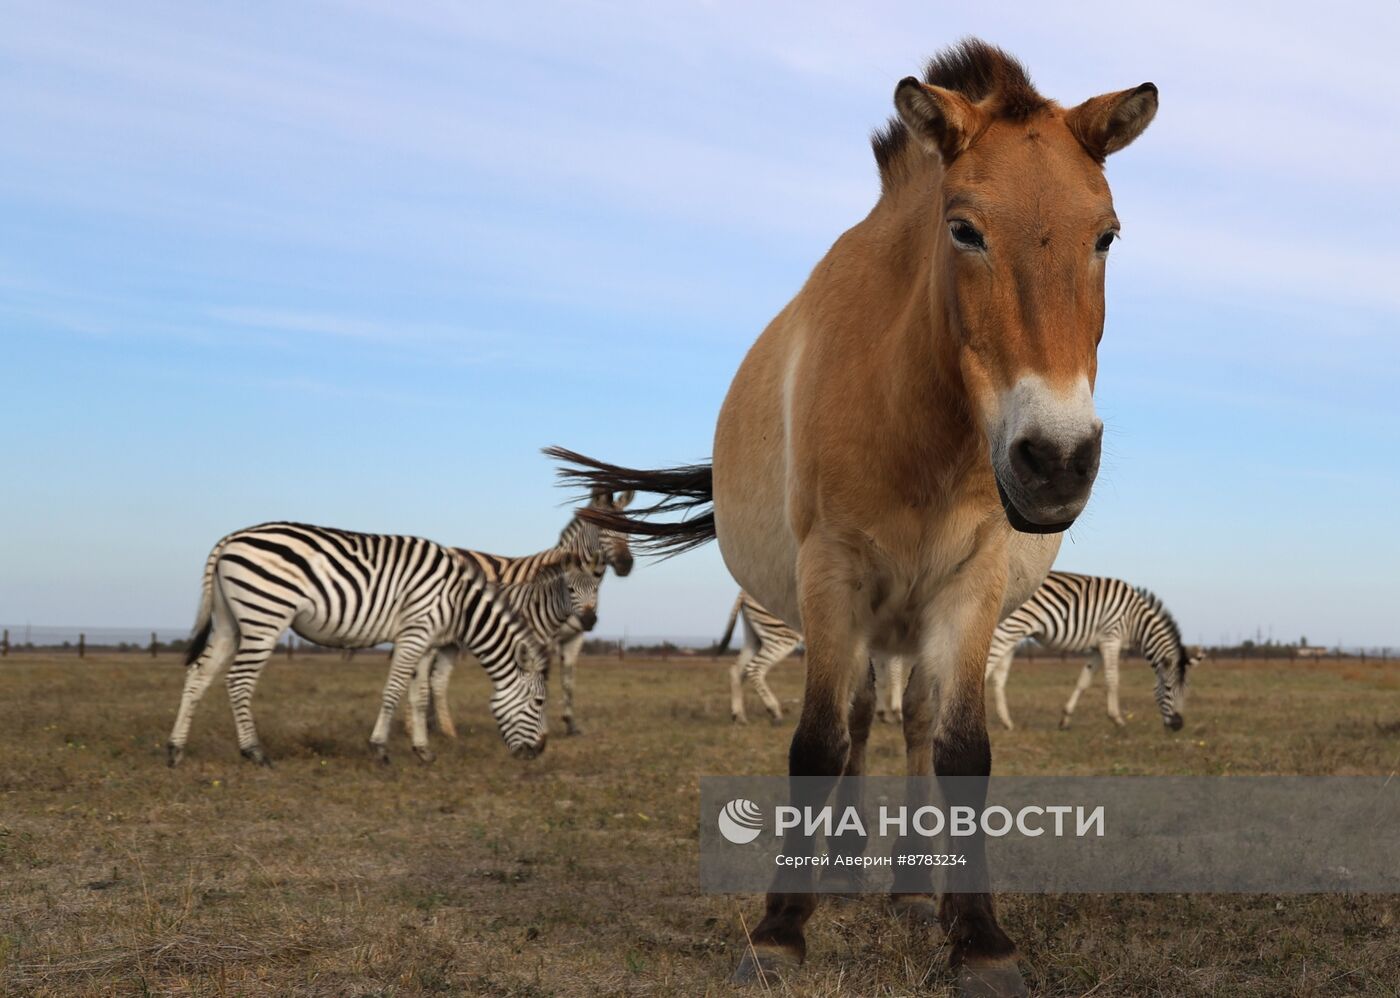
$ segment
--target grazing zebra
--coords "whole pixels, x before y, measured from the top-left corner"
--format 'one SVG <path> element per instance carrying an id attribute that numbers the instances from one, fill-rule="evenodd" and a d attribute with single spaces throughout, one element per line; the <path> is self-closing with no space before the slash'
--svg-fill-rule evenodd
<path id="1" fill-rule="evenodd" d="M 1183 716 L 1187 671 L 1205 656 L 1191 654 L 1182 643 L 1178 626 L 1159 599 L 1147 590 L 1116 579 L 1053 571 L 1026 602 L 1000 623 L 992 639 L 986 673 L 992 679 L 998 715 L 1006 729 L 1013 729 L 1005 698 L 1005 686 L 1016 647 L 1031 637 L 1050 649 L 1075 652 L 1094 651 L 1064 708 L 1060 728 L 1068 728 L 1079 697 L 1090 684 L 1095 666 L 1102 661 L 1107 689 L 1107 712 L 1116 725 L 1125 725 L 1119 706 L 1118 663 L 1122 649 L 1139 649 L 1156 673 L 1155 697 L 1165 726 L 1178 731 L 1184 724 Z"/>
<path id="2" fill-rule="evenodd" d="M 767 671 L 788 656 L 803 640 L 801 635 L 741 590 L 732 608 L 724 634 L 716 645 L 716 652 L 723 652 L 729 647 L 737 621 L 742 615 L 744 623 L 744 644 L 730 668 L 731 718 L 736 723 L 747 723 L 743 694 L 743 682 L 746 678 L 761 698 L 773 724 L 781 723 L 782 715 L 781 705 L 766 682 Z M 872 656 L 872 667 L 875 673 L 877 715 L 882 722 L 902 722 L 903 664 L 897 656 Z"/>
<path id="3" fill-rule="evenodd" d="M 487 578 L 506 586 L 530 578 L 541 560 L 556 552 L 573 553 L 593 578 L 591 596 L 581 587 L 577 594 L 583 601 L 582 612 L 571 616 L 554 630 L 536 632 L 542 640 L 552 640 L 558 647 L 563 698 L 563 721 L 568 735 L 582 734 L 574 713 L 575 669 L 586 634 L 595 626 L 598 587 L 606 567 L 611 567 L 619 577 L 628 576 L 634 564 L 626 534 L 602 528 L 576 514 L 564 528 L 555 547 L 536 554 L 522 557 L 508 557 L 461 549 L 456 551 L 474 562 Z M 430 671 L 431 696 L 439 729 L 449 737 L 456 737 L 456 729 L 450 714 L 446 693 L 456 659 L 456 648 L 448 647 L 439 650 Z M 588 509 L 618 512 L 624 510 L 634 497 L 632 492 L 614 494 L 603 490 L 593 490 Z"/>
<path id="4" fill-rule="evenodd" d="M 361 648 L 392 641 L 391 667 L 370 745 L 379 757 L 387 761 L 386 743 L 393 711 L 414 674 L 426 672 L 436 648 L 459 643 L 479 657 L 495 688 L 490 705 L 506 745 L 518 756 L 532 757 L 543 750 L 546 738 L 544 719 L 546 648 L 479 569 L 449 548 L 415 537 L 368 534 L 275 521 L 238 531 L 217 542 L 206 562 L 198 614 L 186 658 L 188 673 L 181 704 L 167 748 L 171 766 L 181 761 L 196 703 L 216 676 L 230 665 L 227 682 L 241 753 L 254 762 L 269 764 L 254 727 L 251 702 L 255 684 L 281 633 L 288 628 L 309 641 L 333 647 Z M 413 730 L 413 750 L 426 761 L 431 759 L 420 709 Z M 558 565 L 539 585 L 554 585 L 566 566 Z"/>

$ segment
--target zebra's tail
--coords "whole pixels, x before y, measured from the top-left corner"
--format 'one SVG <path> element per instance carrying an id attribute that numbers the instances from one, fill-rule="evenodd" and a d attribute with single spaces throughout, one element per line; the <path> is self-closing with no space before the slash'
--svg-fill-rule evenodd
<path id="1" fill-rule="evenodd" d="M 713 506 L 713 477 L 710 463 L 649 470 L 630 469 L 602 462 L 555 445 L 544 450 L 545 455 L 565 463 L 557 472 L 566 483 L 593 491 L 602 489 L 612 493 L 635 491 L 652 493 L 661 497 L 656 503 L 624 513 L 620 508 L 587 507 L 577 511 L 578 516 L 601 527 L 638 538 L 638 546 L 652 553 L 669 556 L 683 553 L 713 540 L 716 534 Z M 666 514 L 680 514 L 682 519 L 657 522 L 648 518 Z"/>
<path id="2" fill-rule="evenodd" d="M 741 592 L 735 601 L 728 620 L 726 630 L 715 646 L 715 654 L 721 654 L 728 650 L 741 608 L 743 600 L 743 593 Z"/>
<path id="3" fill-rule="evenodd" d="M 202 579 L 201 595 L 194 624 L 184 658 L 186 667 L 193 665 L 200 657 L 206 648 L 212 631 L 213 617 L 213 588 L 215 568 L 225 546 L 233 535 L 228 535 L 220 540 L 211 551 L 206 561 Z"/>

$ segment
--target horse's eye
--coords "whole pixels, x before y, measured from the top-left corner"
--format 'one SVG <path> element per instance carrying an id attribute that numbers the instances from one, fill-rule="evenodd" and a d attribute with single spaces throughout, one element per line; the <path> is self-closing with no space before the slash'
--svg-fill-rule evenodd
<path id="1" fill-rule="evenodd" d="M 1100 236 L 1095 246 L 1096 252 L 1101 253 L 1107 253 L 1118 234 L 1116 230 L 1109 230 Z"/>
<path id="2" fill-rule="evenodd" d="M 983 235 L 971 224 L 963 220 L 953 220 L 949 226 L 953 241 L 961 248 L 968 249 L 985 249 L 986 245 Z"/>

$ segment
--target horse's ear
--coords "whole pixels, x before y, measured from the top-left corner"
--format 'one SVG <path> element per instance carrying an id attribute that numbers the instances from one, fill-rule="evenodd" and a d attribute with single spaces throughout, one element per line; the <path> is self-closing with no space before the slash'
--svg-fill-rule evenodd
<path id="1" fill-rule="evenodd" d="M 635 497 L 635 492 L 630 490 L 616 494 L 612 504 L 614 509 L 619 510 L 625 509 L 632 502 Z"/>
<path id="2" fill-rule="evenodd" d="M 1097 160 L 1102 161 L 1105 157 L 1126 147 L 1144 131 L 1154 118 L 1158 107 L 1158 90 L 1151 82 L 1126 90 L 1093 97 L 1067 112 L 1065 119 L 1067 125 L 1086 150 Z"/>
<path id="3" fill-rule="evenodd" d="M 590 506 L 594 508 L 607 508 L 611 505 L 612 499 L 611 493 L 606 489 L 600 487 L 596 487 L 591 491 Z"/>
<path id="4" fill-rule="evenodd" d="M 981 112 L 962 95 L 944 88 L 924 84 L 914 77 L 905 77 L 896 87 L 893 100 L 900 119 L 925 149 L 940 156 L 946 164 L 968 147 L 981 129 Z"/>

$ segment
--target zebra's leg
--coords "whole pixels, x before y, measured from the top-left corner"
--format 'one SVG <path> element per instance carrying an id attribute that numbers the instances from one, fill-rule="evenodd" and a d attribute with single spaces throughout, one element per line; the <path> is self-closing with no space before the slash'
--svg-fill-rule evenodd
<path id="1" fill-rule="evenodd" d="M 413 680 L 418 669 L 428 652 L 428 635 L 423 631 L 414 629 L 397 634 L 391 657 L 391 666 L 384 690 L 379 716 L 370 738 L 370 749 L 381 762 L 388 763 L 387 742 L 395 710 L 405 691 Z M 417 753 L 427 749 L 425 724 L 421 737 L 416 727 L 414 733 L 414 748 Z"/>
<path id="2" fill-rule="evenodd" d="M 756 656 L 748 664 L 745 669 L 745 676 L 755 689 L 769 714 L 771 722 L 776 725 L 781 723 L 783 719 L 781 704 L 766 682 L 766 675 L 772 667 L 787 657 L 796 646 L 797 642 L 771 637 Z"/>
<path id="3" fill-rule="evenodd" d="M 186 681 L 179 709 L 167 746 L 168 764 L 173 767 L 182 760 L 191 725 L 193 714 L 203 694 L 234 657 L 238 644 L 235 626 L 231 619 L 220 620 L 217 612 L 208 643 L 199 658 L 187 667 Z"/>
<path id="4" fill-rule="evenodd" d="M 261 747 L 254 722 L 251 701 L 260 673 L 275 649 L 278 638 L 285 626 L 285 622 L 255 621 L 245 618 L 240 621 L 240 634 L 237 651 L 227 677 L 228 695 L 235 723 L 240 752 L 247 759 L 262 766 L 270 766 L 271 762 Z"/>
<path id="5" fill-rule="evenodd" d="M 747 718 L 744 705 L 743 678 L 749 662 L 753 659 L 754 652 L 746 640 L 745 645 L 738 653 L 730 668 L 731 702 L 731 718 L 734 723 L 747 724 Z"/>
<path id="6" fill-rule="evenodd" d="M 996 660 L 989 671 L 992 680 L 996 709 L 999 720 L 1006 730 L 1014 730 L 1014 725 L 1010 717 L 1005 692 L 1015 650 L 1014 645 L 1004 651 Z"/>
<path id="7" fill-rule="evenodd" d="M 432 704 L 438 728 L 447 738 L 455 739 L 459 736 L 451 715 L 447 696 L 447 688 L 456 660 L 455 649 L 443 648 L 437 650 L 430 672 L 430 688 Z"/>
<path id="8" fill-rule="evenodd" d="M 581 632 L 560 645 L 561 665 L 561 683 L 563 698 L 563 719 L 566 735 L 581 735 L 582 730 L 577 723 L 574 711 L 575 669 L 586 635 Z"/>
<path id="9" fill-rule="evenodd" d="M 1077 682 L 1076 686 L 1065 705 L 1060 723 L 1061 731 L 1070 727 L 1073 712 L 1081 695 L 1091 684 L 1094 670 L 1100 659 L 1100 653 L 1096 650 L 1083 668 Z"/>
<path id="10" fill-rule="evenodd" d="M 437 650 L 429 650 L 420 659 L 416 666 L 409 693 L 410 736 L 414 751 L 420 761 L 426 764 L 434 762 L 435 756 L 428 744 L 427 729 L 427 714 L 430 684 L 430 674 Z"/>
<path id="11" fill-rule="evenodd" d="M 1100 648 L 1100 656 L 1103 663 L 1103 674 L 1106 687 L 1107 709 L 1108 715 L 1116 726 L 1125 727 L 1125 721 L 1120 710 L 1119 695 L 1119 670 L 1120 644 L 1115 641 L 1105 641 Z"/>

